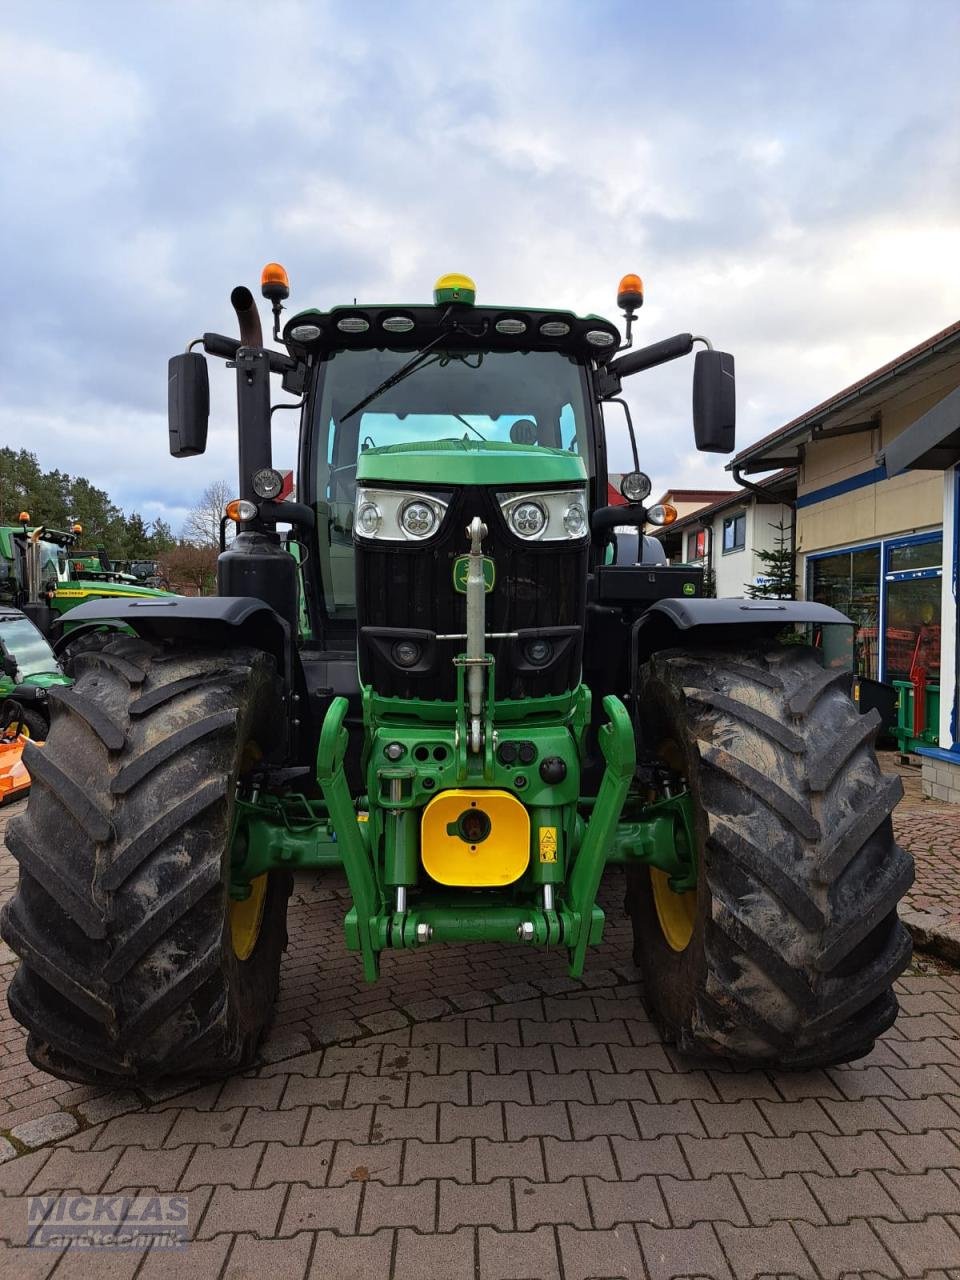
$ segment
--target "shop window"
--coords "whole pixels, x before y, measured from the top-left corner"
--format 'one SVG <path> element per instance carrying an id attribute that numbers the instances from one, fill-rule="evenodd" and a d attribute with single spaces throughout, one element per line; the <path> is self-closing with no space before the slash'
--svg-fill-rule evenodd
<path id="1" fill-rule="evenodd" d="M 885 587 L 885 678 L 888 682 L 907 681 L 924 685 L 939 685 L 941 613 L 942 537 L 927 540 L 888 545 Z"/>
<path id="2" fill-rule="evenodd" d="M 698 531 L 687 534 L 687 560 L 691 562 L 697 560 L 703 559 L 706 554 L 706 539 L 707 535 L 706 530 L 702 529 Z"/>
<path id="3" fill-rule="evenodd" d="M 881 558 L 879 547 L 870 547 L 818 557 L 810 562 L 809 599 L 829 605 L 845 614 L 854 622 L 855 664 L 858 675 L 878 679 L 879 661 L 878 630 Z"/>
<path id="4" fill-rule="evenodd" d="M 727 553 L 744 549 L 745 545 L 746 513 L 742 512 L 724 519 L 723 526 L 723 552 Z"/>

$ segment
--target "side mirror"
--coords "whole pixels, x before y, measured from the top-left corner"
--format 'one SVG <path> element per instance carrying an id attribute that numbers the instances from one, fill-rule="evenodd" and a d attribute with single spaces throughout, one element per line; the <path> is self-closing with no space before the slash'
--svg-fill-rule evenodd
<path id="1" fill-rule="evenodd" d="M 18 665 L 16 660 L 12 655 L 4 654 L 2 658 L 2 670 L 4 675 L 10 678 L 15 679 L 18 673 Z"/>
<path id="2" fill-rule="evenodd" d="M 209 382 L 206 360 L 200 353 L 187 352 L 171 357 L 168 366 L 168 421 L 170 454 L 175 457 L 188 457 L 204 453 L 207 440 L 209 413 Z"/>
<path id="3" fill-rule="evenodd" d="M 736 409 L 734 359 L 731 354 L 713 350 L 703 350 L 696 354 L 693 383 L 693 418 L 696 447 L 700 452 L 729 453 L 735 449 L 735 427 Z"/>

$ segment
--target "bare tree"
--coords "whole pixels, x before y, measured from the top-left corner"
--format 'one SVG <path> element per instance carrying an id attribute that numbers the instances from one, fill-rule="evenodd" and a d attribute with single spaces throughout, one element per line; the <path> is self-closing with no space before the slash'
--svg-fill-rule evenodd
<path id="1" fill-rule="evenodd" d="M 220 523 L 226 503 L 234 496 L 228 484 L 221 480 L 210 483 L 204 490 L 198 502 L 185 519 L 182 531 L 182 540 L 196 546 L 217 548 L 219 544 Z"/>
<path id="2" fill-rule="evenodd" d="M 162 574 L 173 591 L 185 595 L 200 596 L 216 593 L 216 579 L 217 552 L 215 547 L 201 546 L 192 543 L 182 542 L 161 555 L 159 560 Z"/>

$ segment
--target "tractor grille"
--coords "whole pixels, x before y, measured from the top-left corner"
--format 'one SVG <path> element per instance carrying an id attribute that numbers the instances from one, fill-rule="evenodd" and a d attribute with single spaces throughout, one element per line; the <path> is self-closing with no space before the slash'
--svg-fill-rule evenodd
<path id="1" fill-rule="evenodd" d="M 482 548 L 495 561 L 496 583 L 486 598 L 486 632 L 523 632 L 520 640 L 490 640 L 488 649 L 496 659 L 496 698 L 521 699 L 562 693 L 576 687 L 580 680 L 588 550 L 586 543 L 550 542 L 526 544 L 509 532 L 494 494 L 479 486 L 454 491 L 440 535 L 424 544 L 356 541 L 356 588 L 360 678 L 382 696 L 453 700 L 457 694 L 453 657 L 464 650 L 464 641 L 435 641 L 437 635 L 464 633 L 466 624 L 466 597 L 453 589 L 453 562 L 469 550 L 465 529 L 471 519 L 478 514 L 490 530 Z M 421 645 L 423 659 L 412 669 L 405 669 L 392 658 L 394 645 L 406 635 Z M 540 667 L 529 662 L 525 647 L 538 635 L 550 643 L 553 657 Z"/>

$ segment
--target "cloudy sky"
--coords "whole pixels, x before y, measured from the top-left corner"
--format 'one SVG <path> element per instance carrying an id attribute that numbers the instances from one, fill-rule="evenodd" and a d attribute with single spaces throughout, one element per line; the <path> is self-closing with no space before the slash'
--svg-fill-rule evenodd
<path id="1" fill-rule="evenodd" d="M 166 359 L 202 330 L 233 331 L 228 293 L 273 258 L 288 266 L 296 308 L 368 300 L 428 301 L 435 276 L 454 269 L 474 275 L 482 301 L 558 306 L 616 317 L 616 282 L 626 270 L 642 274 L 648 292 L 638 331 L 641 344 L 684 330 L 705 333 L 737 357 L 740 447 L 960 317 L 960 7 L 952 0 L 670 0 L 518 0 L 438 5 L 432 0 L 141 1 L 5 4 L 0 66 L 4 287 L 0 437 L 35 451 L 42 465 L 85 474 L 127 508 L 179 522 L 207 482 L 236 474 L 231 374 L 213 368 L 214 414 L 206 457 L 176 462 L 166 454 Z M 628 388 L 646 466 L 657 484 L 727 484 L 718 460 L 692 451 L 688 360 L 634 378 Z M 295 439 L 288 427 L 274 449 L 277 465 L 294 464 Z"/>

